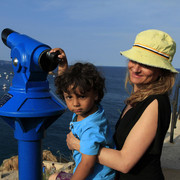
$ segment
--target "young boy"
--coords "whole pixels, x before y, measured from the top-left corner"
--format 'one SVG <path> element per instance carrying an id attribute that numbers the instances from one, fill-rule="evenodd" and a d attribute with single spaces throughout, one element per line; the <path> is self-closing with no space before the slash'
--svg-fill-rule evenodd
<path id="1" fill-rule="evenodd" d="M 57 88 L 57 93 L 66 103 L 69 110 L 73 112 L 72 120 L 70 123 L 70 129 L 73 134 L 80 140 L 80 152 L 74 150 L 73 155 L 74 160 L 76 165 L 74 169 L 74 173 L 71 180 L 79 180 L 83 179 L 94 180 L 96 179 L 101 180 L 113 180 L 115 175 L 115 171 L 111 169 L 96 162 L 100 146 L 113 148 L 114 144 L 112 138 L 109 125 L 100 102 L 104 95 L 104 91 L 105 87 L 104 79 L 97 70 L 95 66 L 89 63 L 81 64 L 83 63 L 76 63 L 55 79 L 55 84 Z M 60 174 L 56 176 L 57 180 L 60 176 Z"/>

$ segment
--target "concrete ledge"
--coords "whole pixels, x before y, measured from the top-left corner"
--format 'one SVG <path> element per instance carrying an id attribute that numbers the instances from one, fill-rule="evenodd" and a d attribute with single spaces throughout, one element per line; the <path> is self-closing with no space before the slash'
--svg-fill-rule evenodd
<path id="1" fill-rule="evenodd" d="M 180 120 L 177 120 L 177 125 L 175 129 L 174 130 L 174 143 L 170 143 L 170 127 L 166 135 L 166 137 L 164 141 L 163 149 L 162 150 L 161 162 L 162 168 L 169 169 L 173 169 L 180 170 Z M 180 180 L 180 178 L 178 179 Z"/>
<path id="2" fill-rule="evenodd" d="M 164 177 L 165 175 L 165 180 L 180 180 L 180 169 L 172 169 L 164 168 L 163 171 Z"/>

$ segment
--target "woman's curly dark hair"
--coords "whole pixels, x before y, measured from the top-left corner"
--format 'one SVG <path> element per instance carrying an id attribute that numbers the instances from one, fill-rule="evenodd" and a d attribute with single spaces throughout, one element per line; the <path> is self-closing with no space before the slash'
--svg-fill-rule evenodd
<path id="1" fill-rule="evenodd" d="M 94 65 L 90 63 L 82 63 L 78 62 L 68 68 L 61 76 L 57 76 L 55 79 L 56 92 L 60 97 L 60 98 L 64 99 L 63 94 L 63 92 L 70 93 L 68 90 L 70 86 L 74 86 L 73 87 L 71 90 L 75 91 L 77 87 L 79 88 L 81 93 L 83 94 L 91 90 L 94 90 L 98 95 L 98 99 L 96 102 L 96 103 L 100 103 L 104 95 L 105 89 L 105 79 L 100 73 Z"/>

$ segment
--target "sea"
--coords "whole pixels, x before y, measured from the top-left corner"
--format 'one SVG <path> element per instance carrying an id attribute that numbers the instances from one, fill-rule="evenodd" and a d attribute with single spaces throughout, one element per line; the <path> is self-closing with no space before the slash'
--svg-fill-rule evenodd
<path id="1" fill-rule="evenodd" d="M 124 82 L 127 68 L 125 67 L 98 66 L 99 70 L 106 79 L 106 92 L 103 99 L 101 103 L 104 109 L 113 133 L 114 129 L 116 123 L 119 118 L 120 114 L 124 107 L 124 100 L 128 97 L 128 93 L 124 87 Z M 72 152 L 67 148 L 66 141 L 66 136 L 69 131 L 69 122 L 71 121 L 72 113 L 68 110 L 63 114 L 47 129 L 45 133 L 45 137 L 42 141 L 42 150 L 50 150 L 54 155 L 68 159 L 72 159 Z M 13 156 L 18 155 L 18 143 L 14 136 L 14 131 L 5 121 L 0 118 L 0 164 L 2 164 L 3 160 L 9 158 Z M 10 85 L 11 87 L 14 71 L 13 73 L 12 61 L 6 61 L 0 60 L 0 98 L 9 91 Z M 54 86 L 54 81 L 55 75 L 48 75 L 47 79 L 49 83 L 50 90 L 55 93 L 56 90 Z M 170 97 L 171 101 L 172 101 L 175 89 L 174 88 Z M 179 80 L 179 75 L 176 79 L 176 83 L 175 88 Z"/>

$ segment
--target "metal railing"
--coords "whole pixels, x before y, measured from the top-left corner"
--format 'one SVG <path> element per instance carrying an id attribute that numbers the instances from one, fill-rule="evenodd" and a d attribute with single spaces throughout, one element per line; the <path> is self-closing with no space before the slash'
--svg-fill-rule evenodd
<path id="1" fill-rule="evenodd" d="M 171 124 L 170 139 L 170 143 L 173 143 L 174 141 L 174 130 L 176 127 L 177 119 L 180 112 L 180 105 L 179 108 L 178 107 L 179 89 L 180 87 L 180 80 L 179 80 L 175 88 L 175 91 L 174 96 L 172 102 L 172 115 Z M 178 108 L 178 112 L 177 109 L 177 107 Z"/>

